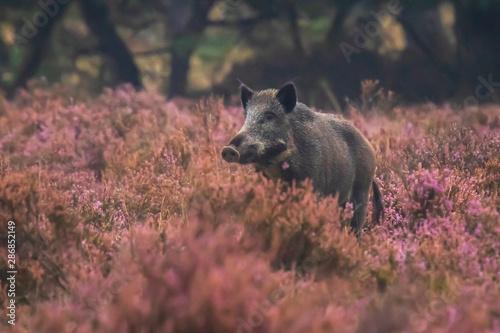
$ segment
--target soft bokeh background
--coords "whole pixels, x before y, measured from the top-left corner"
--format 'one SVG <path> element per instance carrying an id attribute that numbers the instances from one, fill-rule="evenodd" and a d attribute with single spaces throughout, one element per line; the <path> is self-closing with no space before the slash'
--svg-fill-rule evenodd
<path id="1" fill-rule="evenodd" d="M 500 43 L 497 36 L 500 31 L 500 2 L 492 0 L 429 0 L 421 1 L 339 0 L 335 1 L 305 0 L 106 0 L 44 0 L 40 1 L 16 0 L 0 0 L 0 90 L 11 96 L 33 78 L 44 78 L 49 84 L 61 83 L 77 97 L 99 94 L 104 87 L 113 87 L 124 82 L 166 94 L 170 98 L 177 96 L 197 97 L 213 93 L 228 98 L 237 91 L 237 78 L 256 89 L 278 86 L 289 80 L 294 80 L 300 88 L 302 101 L 318 107 L 332 109 L 344 108 L 346 99 L 359 102 L 362 82 L 367 79 L 380 81 L 375 87 L 394 92 L 394 102 L 451 102 L 456 110 L 466 105 L 499 101 L 498 86 L 476 89 L 484 80 L 500 81 Z M 373 13 L 382 12 L 390 14 L 378 30 Z M 367 30 L 373 32 L 366 42 L 356 37 Z M 353 52 L 348 60 L 343 51 L 350 47 Z"/>

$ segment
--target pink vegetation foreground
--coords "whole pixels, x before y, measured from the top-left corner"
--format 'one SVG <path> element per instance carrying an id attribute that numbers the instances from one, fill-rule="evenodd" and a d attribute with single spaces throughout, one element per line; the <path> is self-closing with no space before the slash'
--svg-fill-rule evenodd
<path id="1" fill-rule="evenodd" d="M 376 148 L 378 159 L 377 181 L 384 196 L 385 220 L 382 225 L 367 225 L 360 242 L 346 229 L 352 209 L 338 209 L 333 198 L 318 200 L 309 183 L 283 191 L 280 185 L 268 181 L 248 167 L 229 166 L 220 159 L 220 149 L 240 128 L 244 116 L 240 108 L 224 108 L 219 100 L 202 101 L 197 106 L 182 106 L 150 92 L 137 93 L 127 88 L 108 92 L 88 103 L 75 102 L 58 88 L 24 91 L 14 102 L 0 101 L 0 234 L 7 234 L 7 220 L 16 221 L 17 253 L 16 326 L 8 325 L 4 311 L 8 303 L 6 279 L 2 278 L 0 330 L 19 332 L 363 332 L 500 332 L 500 154 L 500 108 L 495 106 L 454 112 L 446 108 L 439 109 L 431 105 L 362 116 L 353 109 L 351 118 Z M 0 267 L 6 267 L 7 249 L 1 247 Z"/>

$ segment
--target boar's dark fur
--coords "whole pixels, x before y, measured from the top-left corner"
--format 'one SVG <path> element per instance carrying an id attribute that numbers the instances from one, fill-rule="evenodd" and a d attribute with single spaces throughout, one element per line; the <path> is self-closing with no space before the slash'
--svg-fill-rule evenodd
<path id="1" fill-rule="evenodd" d="M 315 190 L 323 195 L 338 195 L 339 204 L 351 202 L 354 208 L 354 215 L 351 222 L 351 227 L 358 234 L 363 224 L 367 207 L 370 188 L 373 189 L 374 220 L 378 222 L 383 212 L 381 194 L 374 180 L 376 161 L 374 150 L 370 144 L 357 128 L 340 116 L 315 112 L 297 101 L 295 86 L 289 82 L 279 90 L 270 89 L 255 92 L 243 84 L 241 88 L 241 96 L 246 118 L 243 127 L 222 152 L 222 156 L 226 161 L 244 164 L 252 163 L 269 178 L 280 178 L 286 181 L 312 179 Z"/>

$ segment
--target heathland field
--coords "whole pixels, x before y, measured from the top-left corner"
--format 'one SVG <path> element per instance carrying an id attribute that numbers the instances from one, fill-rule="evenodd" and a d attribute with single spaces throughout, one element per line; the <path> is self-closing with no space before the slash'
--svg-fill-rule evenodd
<path id="1" fill-rule="evenodd" d="M 8 277 L 3 272 L 0 299 L 1 310 L 0 331 L 53 333 L 58 332 L 326 332 L 386 333 L 391 332 L 500 332 L 500 106 L 488 106 L 457 111 L 428 104 L 416 107 L 360 112 L 351 107 L 349 117 L 373 144 L 378 158 L 377 181 L 383 194 L 385 220 L 379 225 L 367 223 L 360 241 L 345 227 L 353 213 L 351 207 L 338 208 L 334 198 L 317 198 L 308 182 L 290 188 L 267 180 L 250 167 L 230 165 L 221 160 L 220 150 L 242 125 L 244 115 L 240 107 L 224 107 L 219 99 L 167 102 L 161 95 L 124 88 L 106 91 L 101 97 L 85 102 L 75 101 L 60 88 L 31 88 L 10 102 L 0 99 L 0 214 L 2 242 L 7 241 L 8 221 L 14 221 L 16 242 L 15 326 L 9 325 L 4 311 L 10 303 Z M 1 249 L 0 268 L 5 271 L 8 252 L 4 245 Z"/>

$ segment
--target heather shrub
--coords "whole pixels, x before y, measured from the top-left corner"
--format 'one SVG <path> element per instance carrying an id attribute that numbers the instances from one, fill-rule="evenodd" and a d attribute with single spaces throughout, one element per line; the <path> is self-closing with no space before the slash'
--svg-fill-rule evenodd
<path id="1" fill-rule="evenodd" d="M 357 242 L 354 236 L 344 230 L 349 218 L 340 215 L 335 198 L 326 198 L 321 201 L 313 191 L 312 183 L 308 182 L 299 187 L 294 185 L 287 187 L 280 183 L 273 183 L 258 175 L 251 175 L 221 184 L 209 174 L 200 179 L 191 207 L 191 214 L 209 221 L 214 225 L 239 222 L 244 224 L 242 239 L 259 240 L 261 250 L 268 255 L 273 267 L 277 268 L 282 267 L 289 268 L 293 265 L 311 264 L 315 267 L 320 262 L 324 269 L 334 270 L 342 266 L 341 272 L 357 264 L 358 257 Z"/>
<path id="2" fill-rule="evenodd" d="M 455 112 L 446 106 L 424 105 L 393 109 L 390 95 L 381 93 L 374 82 L 364 88 L 362 111 L 351 106 L 350 117 L 375 147 L 378 159 L 376 180 L 384 197 L 385 219 L 379 224 L 368 222 L 359 240 L 347 228 L 353 213 L 351 204 L 339 208 L 334 197 L 319 198 L 309 181 L 291 185 L 268 180 L 248 166 L 231 166 L 222 161 L 219 150 L 240 129 L 244 116 L 240 107 L 225 107 L 219 99 L 211 98 L 199 101 L 166 101 L 162 96 L 148 91 L 136 92 L 128 85 L 87 101 L 73 100 L 60 85 L 50 88 L 34 84 L 11 101 L 0 100 L 0 219 L 16 222 L 16 327 L 0 321 L 1 328 L 19 332 L 370 332 L 495 332 L 499 329 L 500 229 L 500 142 L 499 107 L 489 106 Z M 4 309 L 8 301 L 5 273 L 1 273 L 0 304 Z M 7 248 L 1 247 L 0 268 L 6 268 Z M 0 235 L 5 240 L 6 224 L 1 222 Z M 370 207 L 366 221 L 372 220 Z"/>
<path id="3" fill-rule="evenodd" d="M 163 241 L 155 230 L 145 227 L 134 227 L 124 237 L 110 274 L 106 277 L 100 276 L 87 280 L 73 295 L 64 306 L 43 308 L 39 311 L 39 315 L 27 324 L 34 328 L 40 326 L 42 332 L 51 332 L 55 330 L 84 332 L 89 331 L 103 332 L 129 330 L 155 330 L 185 332 L 202 331 L 216 332 L 233 329 L 239 325 L 238 320 L 248 320 L 258 303 L 267 301 L 279 302 L 284 295 L 280 288 L 280 281 L 287 272 L 272 273 L 266 262 L 259 259 L 257 254 L 247 253 L 244 261 L 234 253 L 227 253 L 234 245 L 234 237 L 227 237 L 228 229 L 212 231 L 195 228 L 182 232 L 186 242 L 182 249 Z M 264 321 L 260 331 L 264 331 L 267 325 Z M 53 317 L 53 320 L 46 321 L 46 316 Z"/>
<path id="4" fill-rule="evenodd" d="M 500 157 L 495 159 L 491 159 L 486 162 L 485 166 L 482 170 L 478 170 L 478 184 L 481 190 L 485 191 L 490 195 L 497 198 L 500 196 Z"/>
<path id="5" fill-rule="evenodd" d="M 409 195 L 406 201 L 406 211 L 413 215 L 413 219 L 426 219 L 431 216 L 447 216 L 452 210 L 452 201 L 448 199 L 446 195 L 447 183 L 452 172 L 446 168 L 442 173 L 435 169 L 428 170 L 422 168 L 420 164 L 416 170 L 406 178 Z"/>

